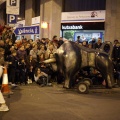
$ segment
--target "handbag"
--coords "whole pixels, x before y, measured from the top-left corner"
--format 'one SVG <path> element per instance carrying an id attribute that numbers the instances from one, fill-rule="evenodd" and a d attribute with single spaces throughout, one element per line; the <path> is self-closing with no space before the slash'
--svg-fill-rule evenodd
<path id="1" fill-rule="evenodd" d="M 47 77 L 43 75 L 43 76 L 40 77 L 37 82 L 39 85 L 44 84 L 42 85 L 47 85 Z"/>

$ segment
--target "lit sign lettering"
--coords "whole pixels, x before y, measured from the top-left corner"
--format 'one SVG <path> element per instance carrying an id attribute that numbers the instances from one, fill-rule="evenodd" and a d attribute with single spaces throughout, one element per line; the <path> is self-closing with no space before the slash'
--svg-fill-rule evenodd
<path id="1" fill-rule="evenodd" d="M 63 25 L 62 26 L 62 30 L 75 30 L 73 29 L 78 30 L 83 29 L 83 26 L 81 25 L 77 26 L 79 25 L 75 26 L 76 25 L 65 25 L 67 26 Z"/>

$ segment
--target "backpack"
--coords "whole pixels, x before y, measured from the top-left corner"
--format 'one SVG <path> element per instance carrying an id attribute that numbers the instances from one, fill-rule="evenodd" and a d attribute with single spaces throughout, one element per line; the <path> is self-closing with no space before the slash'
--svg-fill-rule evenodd
<path id="1" fill-rule="evenodd" d="M 47 85 L 47 77 L 46 76 L 42 76 L 38 79 L 37 84 L 42 85 Z"/>

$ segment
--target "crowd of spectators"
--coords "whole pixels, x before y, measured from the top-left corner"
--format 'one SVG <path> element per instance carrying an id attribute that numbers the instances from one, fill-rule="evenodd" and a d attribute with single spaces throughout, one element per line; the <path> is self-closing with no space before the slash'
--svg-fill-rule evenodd
<path id="1" fill-rule="evenodd" d="M 64 42 L 63 38 L 61 36 L 58 40 L 57 36 L 53 36 L 53 40 L 49 40 L 49 38 L 44 38 L 35 40 L 29 39 L 30 40 L 24 39 L 20 40 L 16 40 L 15 34 L 13 32 L 12 28 L 8 28 L 4 27 L 1 33 L 0 48 L 0 56 L 1 56 L 0 60 L 0 64 L 4 64 L 3 63 L 7 64 L 8 68 L 8 74 L 9 82 L 13 83 L 12 84 L 12 85 L 21 84 L 27 84 L 28 79 L 32 80 L 32 82 L 35 81 L 39 83 L 37 79 L 44 75 L 46 78 L 47 83 L 45 83 L 45 84 L 49 83 L 51 78 L 54 78 L 54 75 L 57 73 L 53 74 L 52 69 L 50 69 L 50 66 L 47 66 L 43 63 L 42 62 L 47 59 L 52 58 L 54 53 Z M 101 38 L 98 38 L 98 40 L 92 39 L 92 40 L 88 45 L 87 41 L 82 41 L 80 40 L 80 36 L 78 36 L 76 42 L 81 45 L 85 47 L 87 47 L 91 49 L 98 49 L 101 47 L 102 43 L 102 42 Z M 120 44 L 117 39 L 114 42 L 112 59 L 118 63 L 116 64 L 120 64 Z M 115 68 L 119 71 L 120 67 Z M 41 72 L 39 74 L 39 71 L 43 71 Z M 6 62 L 1 62 L 4 61 Z"/>
<path id="2" fill-rule="evenodd" d="M 52 76 L 54 77 L 53 74 L 51 67 L 48 64 L 47 66 L 42 62 L 45 60 L 53 57 L 53 53 L 59 48 L 62 43 L 63 45 L 63 40 L 60 36 L 59 41 L 57 37 L 58 36 L 53 36 L 53 38 L 54 39 L 50 40 L 47 38 L 38 39 L 33 41 L 32 39 L 27 40 L 26 38 L 21 40 L 16 40 L 15 36 L 12 29 L 8 28 L 4 28 L 1 34 L 0 47 L 0 54 L 1 58 L 0 59 L 0 63 L 1 65 L 6 64 L 8 68 L 8 77 L 9 81 L 13 86 L 17 84 L 27 84 L 28 79 L 32 81 L 41 82 L 35 78 L 41 77 L 45 75 L 47 83 L 44 84 L 48 84 L 49 81 Z M 36 74 L 38 73 L 36 70 L 40 71 L 39 70 L 39 69 L 42 71 L 41 74 Z"/>

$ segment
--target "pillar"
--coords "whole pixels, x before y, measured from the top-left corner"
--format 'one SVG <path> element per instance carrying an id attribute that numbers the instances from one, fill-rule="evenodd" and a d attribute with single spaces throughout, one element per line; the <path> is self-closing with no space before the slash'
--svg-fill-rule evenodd
<path id="1" fill-rule="evenodd" d="M 4 11 L 5 10 L 0 10 L 0 24 L 3 25 L 4 25 L 6 20 L 5 19 L 5 15 L 6 15 Z"/>
<path id="2" fill-rule="evenodd" d="M 60 37 L 61 21 L 62 4 L 62 0 L 41 0 L 40 7 L 40 20 L 41 22 L 44 21 L 48 23 L 48 28 L 45 29 L 41 28 L 41 24 L 40 27 L 40 37 L 43 38 L 41 37 L 52 39 L 53 36 L 56 35 L 59 37 Z"/>
<path id="3" fill-rule="evenodd" d="M 34 0 L 26 0 L 25 3 L 25 26 L 31 26 L 32 24 L 32 17 L 36 16 L 35 15 L 34 10 L 35 5 Z M 27 35 L 26 38 L 29 39 L 32 37 L 29 35 Z"/>
<path id="4" fill-rule="evenodd" d="M 110 41 L 112 42 L 116 39 L 120 40 L 120 0 L 106 0 L 106 12 L 105 27 L 105 41 Z"/>

